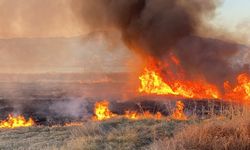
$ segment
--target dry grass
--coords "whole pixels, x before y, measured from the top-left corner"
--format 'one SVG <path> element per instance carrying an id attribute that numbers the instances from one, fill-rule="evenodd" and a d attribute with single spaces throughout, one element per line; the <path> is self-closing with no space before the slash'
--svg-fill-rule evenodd
<path id="1" fill-rule="evenodd" d="M 69 140 L 71 133 L 72 128 L 68 127 L 44 127 L 40 126 L 42 127 L 19 128 L 15 129 L 1 129 L 0 132 L 0 149 L 6 149 L 11 150 L 15 149 L 22 150 L 44 149 L 50 147 L 63 145 L 65 141 Z"/>
<path id="2" fill-rule="evenodd" d="M 236 109 L 229 111 L 222 116 L 213 116 L 212 119 L 201 120 L 177 121 L 155 120 L 142 120 L 134 121 L 120 118 L 101 122 L 87 122 L 82 126 L 60 127 L 47 127 L 41 126 L 28 128 L 8 129 L 0 129 L 0 149 L 7 149 L 34 150 L 38 149 L 67 150 L 94 150 L 103 149 L 107 150 L 111 149 L 128 150 L 146 149 L 157 150 L 210 150 L 214 149 L 223 150 L 233 150 L 235 149 L 246 150 L 250 149 L 250 113 L 248 107 L 242 114 L 242 110 Z"/>
<path id="3" fill-rule="evenodd" d="M 176 128 L 181 128 L 185 124 L 190 122 L 184 122 L 174 121 L 166 122 L 166 120 L 145 120 L 133 121 L 125 119 L 115 119 L 102 122 L 94 122 L 90 121 L 82 126 L 62 127 L 43 127 L 45 126 L 27 128 L 7 129 L 0 129 L 0 149 L 6 149 L 35 150 L 42 149 L 65 150 L 71 149 L 73 150 L 84 149 L 88 150 L 97 149 L 140 149 L 151 144 L 155 141 L 162 139 L 166 137 L 172 137 Z"/>
<path id="4" fill-rule="evenodd" d="M 237 150 L 250 150 L 250 112 L 245 112 L 240 115 L 234 116 L 230 119 L 222 117 L 218 118 L 218 117 L 211 119 L 205 121 L 199 124 L 193 125 L 188 126 L 183 130 L 175 135 L 174 138 L 166 138 L 153 143 L 148 149 L 155 150 Z"/>
<path id="5" fill-rule="evenodd" d="M 96 149 L 119 149 L 126 150 L 141 149 L 146 146 L 160 139 L 167 137 L 172 137 L 176 128 L 180 128 L 184 123 L 184 122 L 177 122 L 175 121 L 167 122 L 164 120 L 160 121 L 152 120 L 148 120 L 132 121 L 124 119 L 116 119 L 110 121 L 99 123 L 91 123 L 81 128 L 74 131 L 73 132 L 75 138 L 70 141 L 64 145 L 63 149 L 67 150 L 68 149 L 74 149 L 78 150 L 83 149 L 89 150 Z"/>

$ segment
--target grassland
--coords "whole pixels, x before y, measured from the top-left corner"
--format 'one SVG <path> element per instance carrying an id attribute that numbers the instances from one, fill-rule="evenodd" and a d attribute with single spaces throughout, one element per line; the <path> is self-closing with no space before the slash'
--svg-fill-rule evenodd
<path id="1" fill-rule="evenodd" d="M 154 150 L 196 150 L 208 150 L 212 149 L 225 150 L 233 149 L 246 150 L 250 149 L 250 114 L 248 110 L 237 114 L 218 116 L 214 116 L 209 119 L 202 120 L 193 118 L 187 121 L 166 121 L 165 119 L 161 120 L 142 120 L 134 121 L 120 118 L 99 122 L 94 122 L 90 121 L 85 123 L 81 126 L 70 126 L 66 127 L 58 126 L 51 127 L 41 126 L 27 128 L 9 129 L 0 129 L 0 149 L 8 149 L 33 150 L 33 149 L 72 150 L 112 149 L 119 150 L 147 149 Z"/>
<path id="2" fill-rule="evenodd" d="M 181 128 L 183 124 L 190 124 L 190 121 L 183 122 L 177 121 L 173 121 L 167 122 L 164 120 L 147 120 L 133 121 L 125 119 L 116 119 L 102 122 L 86 122 L 83 126 L 53 127 L 42 127 L 44 126 L 36 127 L 13 129 L 5 129 L 0 131 L 0 149 L 66 149 L 139 149 L 149 145 L 155 141 L 162 139 L 166 137 L 173 137 L 176 128 Z"/>

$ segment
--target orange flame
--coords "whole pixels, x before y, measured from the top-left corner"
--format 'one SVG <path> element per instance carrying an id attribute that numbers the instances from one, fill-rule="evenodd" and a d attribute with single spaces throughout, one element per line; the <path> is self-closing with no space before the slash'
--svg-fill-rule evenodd
<path id="1" fill-rule="evenodd" d="M 124 115 L 120 115 L 114 114 L 109 110 L 109 102 L 107 101 L 103 101 L 99 102 L 96 102 L 95 107 L 95 115 L 93 118 L 93 120 L 103 121 L 104 120 L 113 118 L 118 117 L 123 117 L 132 120 L 150 119 L 154 119 L 159 120 L 163 118 L 162 114 L 160 112 L 154 113 L 156 114 L 151 113 L 148 111 L 142 112 L 144 113 L 139 113 L 135 111 L 125 111 L 125 113 Z M 170 118 L 167 119 L 182 120 L 186 120 L 188 119 L 184 113 L 184 105 L 181 101 L 177 101 L 175 110 L 174 111 Z M 78 123 L 74 124 L 68 124 L 68 126 L 79 125 Z"/>
<path id="2" fill-rule="evenodd" d="M 95 109 L 94 111 L 95 115 L 93 119 L 96 120 L 100 121 L 103 120 L 109 119 L 115 117 L 116 115 L 117 114 L 113 114 L 109 109 L 109 102 L 105 100 L 104 101 L 98 102 L 95 103 Z"/>
<path id="3" fill-rule="evenodd" d="M 24 117 L 20 115 L 16 117 L 12 116 L 14 115 L 9 115 L 7 119 L 3 121 L 0 122 L 0 128 L 12 128 L 25 127 L 29 127 L 35 125 L 35 123 L 32 118 L 29 118 L 27 121 Z"/>
<path id="4" fill-rule="evenodd" d="M 64 127 L 65 126 L 67 127 L 74 126 L 82 126 L 84 124 L 81 122 L 72 122 L 70 123 L 65 123 Z"/>
<path id="5" fill-rule="evenodd" d="M 146 111 L 142 114 L 140 114 L 134 111 L 126 111 L 125 113 L 125 117 L 132 120 L 148 119 L 160 119 L 162 118 L 162 114 L 159 112 L 158 112 L 155 114 L 153 114 L 148 111 Z"/>
<path id="6" fill-rule="evenodd" d="M 248 74 L 244 73 L 245 74 L 240 74 L 237 78 L 237 85 L 234 87 L 231 86 L 229 82 L 230 81 L 226 81 L 224 84 L 225 92 L 226 90 L 225 98 L 233 100 L 239 100 L 250 101 L 250 76 Z"/>
<path id="7" fill-rule="evenodd" d="M 156 60 L 150 57 L 147 62 L 146 67 L 139 78 L 140 82 L 139 93 L 160 95 L 175 96 L 186 98 L 209 99 L 217 99 L 232 100 L 236 102 L 250 102 L 250 75 L 247 73 L 243 73 L 237 76 L 237 82 L 234 86 L 228 81 L 224 81 L 224 91 L 220 88 L 221 90 L 219 91 L 217 86 L 210 83 L 206 82 L 202 75 L 197 74 L 194 78 L 196 80 L 189 80 L 187 79 L 185 70 L 183 70 L 181 62 L 173 53 L 168 54 L 168 59 L 165 59 L 164 62 Z M 164 78 L 162 78 L 160 70 L 164 70 Z"/>
<path id="8" fill-rule="evenodd" d="M 162 118 L 162 114 L 159 112 L 158 112 L 155 114 L 153 114 L 148 111 L 146 111 L 142 113 L 138 113 L 134 111 L 125 111 L 125 114 L 123 115 L 119 115 L 112 113 L 109 109 L 109 102 L 107 101 L 102 101 L 100 102 L 96 102 L 95 107 L 95 117 L 94 115 L 93 120 L 101 121 L 117 117 L 124 117 L 128 119 L 134 120 L 147 119 L 160 119 Z"/>
<path id="9" fill-rule="evenodd" d="M 187 117 L 184 113 L 184 105 L 181 101 L 177 101 L 176 103 L 176 107 L 175 110 L 172 115 L 171 118 L 177 120 L 187 120 Z"/>
<path id="10" fill-rule="evenodd" d="M 145 68 L 144 74 L 139 77 L 139 78 L 141 82 L 140 89 L 139 87 L 139 92 L 148 94 L 165 95 L 172 95 L 179 96 L 187 98 L 219 98 L 219 93 L 215 86 L 209 84 L 202 81 L 196 81 L 196 82 L 181 80 L 177 80 L 171 81 L 168 83 L 164 82 L 163 80 L 158 73 L 152 70 Z"/>
<path id="11" fill-rule="evenodd" d="M 125 111 L 125 117 L 129 119 L 136 120 L 138 119 L 138 116 L 137 112 L 131 111 Z"/>

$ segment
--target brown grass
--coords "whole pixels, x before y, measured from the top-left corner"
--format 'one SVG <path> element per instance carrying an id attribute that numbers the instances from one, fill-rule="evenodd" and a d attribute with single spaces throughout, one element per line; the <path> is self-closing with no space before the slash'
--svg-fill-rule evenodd
<path id="1" fill-rule="evenodd" d="M 101 122 L 95 122 L 91 121 L 83 123 L 83 126 L 55 127 L 50 127 L 40 126 L 28 128 L 6 129 L 0 129 L 0 149 L 13 149 L 34 150 L 38 149 L 51 150 L 90 150 L 103 149 L 107 150 L 111 149 L 128 150 L 146 149 L 155 150 L 210 150 L 214 149 L 219 150 L 246 150 L 250 149 L 250 116 L 249 107 L 242 112 L 242 109 L 232 109 L 220 116 L 213 115 L 211 119 L 199 120 L 193 116 L 193 119 L 186 121 L 166 121 L 166 119 L 160 120 L 140 120 L 134 121 L 120 118 Z"/>
<path id="2" fill-rule="evenodd" d="M 96 149 L 119 149 L 126 150 L 141 149 L 144 147 L 149 145 L 155 141 L 167 137 L 172 137 L 174 133 L 175 129 L 181 127 L 185 123 L 189 122 L 177 122 L 175 121 L 167 122 L 164 120 L 146 120 L 134 121 L 123 119 L 116 119 L 100 123 L 91 123 L 86 126 L 84 126 L 80 129 L 73 131 L 74 138 L 70 141 L 64 145 L 63 149 L 67 150 L 68 149 L 80 150 L 81 149 L 91 150 Z"/>
<path id="3" fill-rule="evenodd" d="M 53 150 L 78 150 L 112 149 L 121 149 L 125 150 L 140 149 L 151 144 L 155 141 L 162 139 L 166 137 L 172 137 L 176 128 L 181 128 L 185 124 L 189 123 L 189 121 L 185 122 L 176 121 L 156 120 L 141 120 L 135 121 L 124 119 L 115 119 L 102 122 L 94 122 L 90 121 L 83 124 L 83 126 L 55 127 L 50 127 L 40 126 L 27 128 L 7 129 L 0 129 L 0 149 L 25 150 L 38 150 L 43 149 L 48 150 L 52 149 Z"/>
<path id="4" fill-rule="evenodd" d="M 217 117 L 205 121 L 200 124 L 192 125 L 188 126 L 178 133 L 172 138 L 166 138 L 153 143 L 148 149 L 155 150 L 250 150 L 250 112 L 244 112 L 243 114 L 234 116 L 231 120 L 223 117 Z"/>

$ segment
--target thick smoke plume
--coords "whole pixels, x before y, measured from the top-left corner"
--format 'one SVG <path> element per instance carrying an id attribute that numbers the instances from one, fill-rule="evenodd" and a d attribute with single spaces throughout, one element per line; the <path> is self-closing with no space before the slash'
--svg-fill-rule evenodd
<path id="1" fill-rule="evenodd" d="M 201 23 L 203 17 L 210 15 L 216 7 L 216 3 L 213 1 L 190 0 L 192 1 L 176 0 L 90 0 L 80 0 L 81 4 L 76 4 L 83 7 L 80 8 L 83 19 L 92 27 L 98 30 L 116 29 L 121 32 L 123 40 L 131 49 L 157 57 L 160 57 L 173 47 L 182 38 L 194 34 Z"/>
<path id="2" fill-rule="evenodd" d="M 192 75 L 193 74 L 200 74 L 206 78 L 210 82 L 217 83 L 221 86 L 221 81 L 230 80 L 236 73 L 241 71 L 241 67 L 236 70 L 233 69 L 229 62 L 234 55 L 236 55 L 241 46 L 237 44 L 233 44 L 219 40 L 214 40 L 199 37 L 198 30 L 200 30 L 204 24 L 204 21 L 210 19 L 213 15 L 219 3 L 219 0 L 188 0 L 190 1 L 182 0 L 90 0 L 79 0 L 79 4 L 74 0 L 74 9 L 80 12 L 76 14 L 80 14 L 84 21 L 87 22 L 91 29 L 96 30 L 117 30 L 121 33 L 122 39 L 127 46 L 145 57 L 149 56 L 159 61 L 164 61 L 164 60 L 170 51 L 176 54 L 179 58 L 185 70 Z M 76 5 L 79 9 L 76 9 Z"/>

